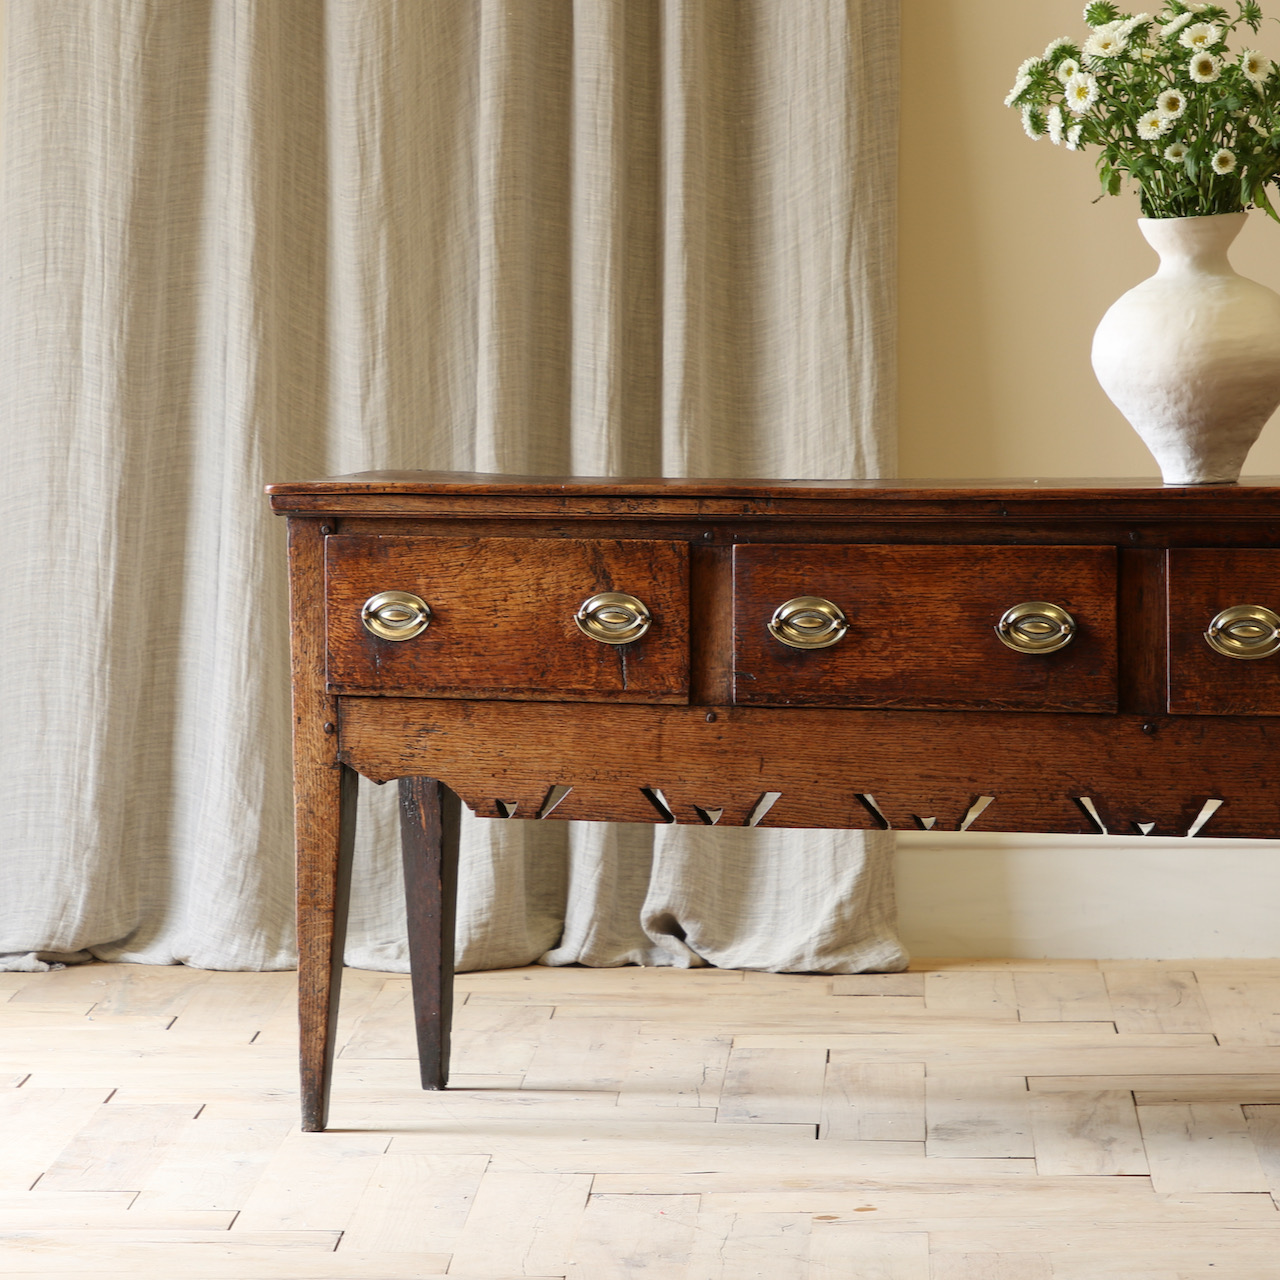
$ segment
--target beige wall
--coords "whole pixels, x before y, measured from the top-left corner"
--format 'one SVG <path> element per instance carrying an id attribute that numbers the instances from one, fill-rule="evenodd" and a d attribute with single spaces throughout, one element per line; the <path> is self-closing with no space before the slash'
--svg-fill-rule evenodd
<path id="1" fill-rule="evenodd" d="M 1092 203 L 1098 191 L 1092 156 L 1028 140 L 1003 100 L 1019 63 L 1056 37 L 1083 33 L 1082 0 L 903 0 L 901 190 L 901 475 L 921 477 L 1156 476 L 1151 456 L 1097 387 L 1088 362 L 1093 329 L 1114 298 L 1154 270 L 1155 258 L 1137 232 L 1135 195 Z M 932 837 L 921 834 L 902 837 L 899 872 L 903 932 L 918 955 L 1105 956 L 1275 955 L 1280 944 L 1280 845 L 1081 838 Z M 1280 291 L 1280 227 L 1254 213 L 1233 256 L 1238 269 Z M 1245 474 L 1280 474 L 1280 421 L 1272 420 L 1249 458 Z M 1257 45 L 1280 59 L 1280 24 L 1270 23 Z M 1277 0 L 1263 6 L 1280 16 Z"/>
<path id="2" fill-rule="evenodd" d="M 1019 63 L 1058 36 L 1081 34 L 1083 0 L 903 0 L 901 185 L 901 475 L 942 477 L 1127 476 L 1158 474 L 1149 453 L 1095 384 L 1088 360 L 1093 330 L 1111 301 L 1152 272 L 1157 260 L 1136 229 L 1137 197 L 1129 194 L 1092 203 L 1098 192 L 1092 153 L 1075 153 L 1024 137 L 1017 113 L 1002 105 Z M 1239 270 L 1280 290 L 1280 227 L 1255 212 L 1232 255 Z M 1247 474 L 1280 474 L 1280 421 L 1272 420 L 1248 460 Z M 1280 23 L 1262 31 L 1258 43 L 1280 59 Z M 1278 0 L 1267 6 L 1280 17 Z"/>

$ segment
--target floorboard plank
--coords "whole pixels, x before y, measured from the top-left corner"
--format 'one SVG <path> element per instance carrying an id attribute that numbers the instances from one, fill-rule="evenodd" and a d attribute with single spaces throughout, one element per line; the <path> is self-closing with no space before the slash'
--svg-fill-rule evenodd
<path id="1" fill-rule="evenodd" d="M 923 1063 L 865 1064 L 847 1051 L 836 1051 L 829 1054 L 823 1087 L 820 1133 L 822 1139 L 848 1139 L 866 1141 L 924 1141 L 926 1134 L 925 1111 L 925 1068 Z"/>
<path id="2" fill-rule="evenodd" d="M 729 1055 L 719 1109 L 720 1123 L 774 1123 L 818 1126 L 822 1113 L 823 1083 L 826 1071 L 826 1052 L 820 1049 L 735 1049 Z"/>
<path id="3" fill-rule="evenodd" d="M 1280 1203 L 1280 1104 L 1243 1107 L 1249 1135 L 1273 1197 Z"/>
<path id="4" fill-rule="evenodd" d="M 361 1252 L 372 1256 L 387 1253 L 452 1254 L 489 1161 L 486 1155 L 443 1155 L 387 1152 L 379 1158 L 344 1232 L 339 1249 L 342 1253 Z"/>
<path id="5" fill-rule="evenodd" d="M 105 1104 L 71 1139 L 40 1179 L 40 1187 L 47 1191 L 139 1191 L 185 1130 L 193 1117 L 193 1107 L 181 1104 Z"/>
<path id="6" fill-rule="evenodd" d="M 1131 968 L 1119 969 L 1104 968 L 1103 973 L 1118 1032 L 1127 1034 L 1212 1032 L 1214 1028 L 1200 992 L 1195 973 L 1191 971 Z"/>
<path id="7" fill-rule="evenodd" d="M 1147 1159 L 1132 1093 L 1119 1091 L 1084 1091 L 1031 1094 L 1030 1109 L 1037 1167 L 1042 1176 L 1142 1175 L 1148 1173 Z"/>
<path id="8" fill-rule="evenodd" d="M 470 1211 L 453 1251 L 450 1270 L 461 1274 L 566 1275 L 570 1251 L 584 1213 L 591 1184 L 590 1175 L 541 1172 L 496 1171 L 491 1168 L 481 1179 Z"/>
<path id="9" fill-rule="evenodd" d="M 1025 1022 L 1053 1022 L 1068 1021 L 1101 1022 L 1115 1019 L 1102 972 L 1075 972 L 1041 971 L 1014 974 L 1014 983 L 1020 1019 Z"/>
<path id="10" fill-rule="evenodd" d="M 698 1211 L 698 1197 L 686 1195 L 656 1196 L 590 1195 L 575 1238 L 569 1250 L 566 1276 L 575 1280 L 629 1280 L 633 1277 L 655 1280 L 701 1280 L 702 1273 L 695 1261 L 695 1243 L 706 1245 L 705 1226 Z M 740 1272 L 734 1278 L 745 1278 L 750 1272 Z"/>
<path id="11" fill-rule="evenodd" d="M 1153 1185 L 1158 1192 L 1168 1194 L 1270 1191 L 1270 1186 L 1259 1160 L 1240 1106 L 1229 1104 L 1192 1103 L 1137 1108 Z"/>
<path id="12" fill-rule="evenodd" d="M 1280 1045 L 1280 974 L 1250 974 L 1216 970 L 1197 970 L 1198 987 L 1208 1011 L 1214 1031 L 1223 1045 Z"/>
<path id="13" fill-rule="evenodd" d="M 925 1080 L 927 1127 L 926 1150 L 930 1157 L 940 1156 L 978 1158 L 1014 1158 L 1034 1156 L 1028 1093 L 1023 1077 L 976 1072 L 931 1071 Z"/>
<path id="14" fill-rule="evenodd" d="M 1019 1014 L 1013 973 L 1005 971 L 977 970 L 944 970 L 924 975 L 925 1008 L 932 1014 L 949 1013 L 1002 1021 L 1017 1021 Z"/>
<path id="15" fill-rule="evenodd" d="M 321 1133 L 291 1132 L 268 1163 L 245 1200 L 232 1232 L 344 1230 L 391 1139 L 385 1134 L 332 1131 Z"/>

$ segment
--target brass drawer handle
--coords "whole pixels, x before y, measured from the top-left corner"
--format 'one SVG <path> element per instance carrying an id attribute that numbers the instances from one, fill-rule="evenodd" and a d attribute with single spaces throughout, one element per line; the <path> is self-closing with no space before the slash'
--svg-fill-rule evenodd
<path id="1" fill-rule="evenodd" d="M 1280 615 L 1268 608 L 1258 605 L 1238 605 L 1223 610 L 1214 617 L 1205 633 L 1205 639 L 1215 651 L 1227 657 L 1245 660 L 1265 658 L 1280 651 Z"/>
<path id="2" fill-rule="evenodd" d="M 615 592 L 603 592 L 590 597 L 581 604 L 575 616 L 575 621 L 582 633 L 601 643 L 619 645 L 630 643 L 642 637 L 652 625 L 652 617 L 646 605 L 637 598 L 628 594 Z"/>
<path id="3" fill-rule="evenodd" d="M 775 639 L 790 647 L 804 649 L 818 649 L 832 646 L 842 639 L 848 629 L 848 622 L 840 608 L 829 600 L 812 596 L 800 596 L 787 601 L 777 608 L 768 624 L 768 630 Z"/>
<path id="4" fill-rule="evenodd" d="M 1076 634 L 1076 623 L 1070 614 L 1058 605 L 1043 601 L 1028 601 L 1013 606 L 1002 615 L 995 629 L 1000 640 L 1009 648 L 1024 654 L 1046 654 L 1060 650 L 1072 642 Z"/>
<path id="5" fill-rule="evenodd" d="M 429 626 L 431 619 L 431 609 L 419 596 L 399 591 L 386 591 L 374 595 L 365 601 L 361 611 L 361 620 L 365 628 L 374 635 L 390 641 L 405 641 L 417 636 Z"/>

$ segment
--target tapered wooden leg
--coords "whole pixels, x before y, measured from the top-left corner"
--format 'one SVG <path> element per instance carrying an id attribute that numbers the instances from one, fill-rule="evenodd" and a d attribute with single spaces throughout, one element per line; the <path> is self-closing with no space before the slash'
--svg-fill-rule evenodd
<path id="1" fill-rule="evenodd" d="M 336 1029 L 350 891 L 356 816 L 358 775 L 345 765 L 332 765 L 313 774 L 306 789 L 299 792 L 298 853 L 298 916 L 300 1057 L 303 1131 L 313 1132 L 325 1130 L 336 1044 Z"/>
<path id="2" fill-rule="evenodd" d="M 400 779 L 401 832 L 413 1000 L 422 1087 L 433 1090 L 442 1089 L 447 1085 L 452 1004 L 456 889 L 461 805 L 458 796 L 436 779 L 416 777 Z"/>

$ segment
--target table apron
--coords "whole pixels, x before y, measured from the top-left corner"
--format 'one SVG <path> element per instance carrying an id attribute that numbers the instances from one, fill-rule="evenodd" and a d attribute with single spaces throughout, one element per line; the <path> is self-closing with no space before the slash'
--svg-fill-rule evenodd
<path id="1" fill-rule="evenodd" d="M 338 758 L 375 782 L 418 775 L 443 779 L 478 816 L 655 822 L 796 828 L 956 830 L 1272 838 L 1280 829 L 1280 720 L 1269 717 L 1145 717 L 1118 715 L 1040 714 L 474 702 L 455 699 L 340 697 Z"/>

